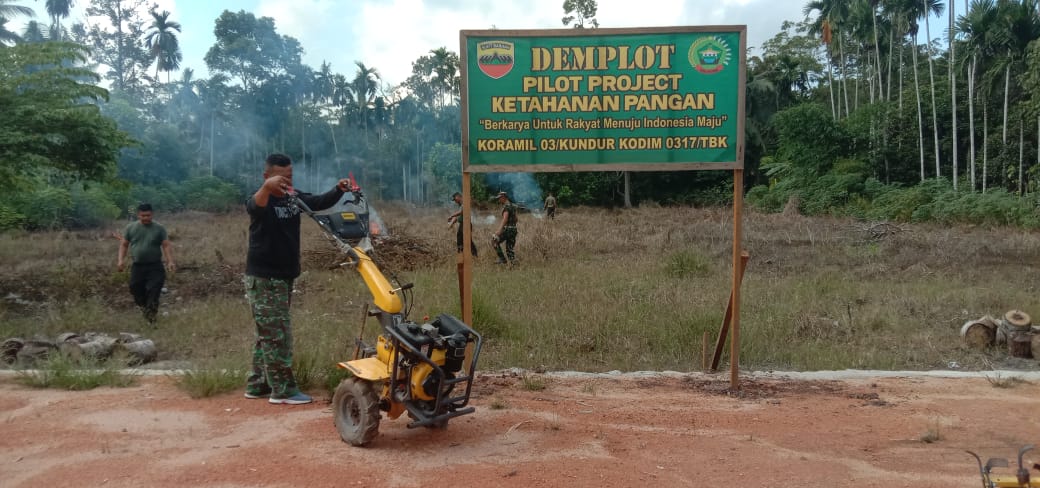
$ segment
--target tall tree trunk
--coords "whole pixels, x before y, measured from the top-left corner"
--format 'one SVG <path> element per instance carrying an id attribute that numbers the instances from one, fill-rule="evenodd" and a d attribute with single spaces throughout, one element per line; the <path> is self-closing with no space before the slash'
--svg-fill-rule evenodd
<path id="1" fill-rule="evenodd" d="M 935 98 L 934 79 L 933 56 L 931 48 L 930 25 L 927 13 L 927 0 L 922 0 L 925 4 L 926 43 L 929 69 L 931 102 L 934 143 L 936 175 L 936 178 L 941 177 L 940 156 L 938 130 L 937 110 Z"/>
<path id="2" fill-rule="evenodd" d="M 849 117 L 849 104 L 847 84 L 847 65 L 844 53 L 843 45 L 844 43 L 844 34 L 842 31 L 838 36 L 838 41 L 841 65 L 841 83 L 845 106 L 845 117 Z"/>
<path id="3" fill-rule="evenodd" d="M 974 91 L 975 78 L 974 74 L 976 61 L 976 57 L 974 54 L 968 68 L 968 98 L 969 120 L 969 135 L 970 153 L 969 157 L 970 161 L 970 183 L 972 192 L 976 191 L 976 163 L 975 159 L 976 155 L 975 138 L 974 113 L 974 106 L 975 102 Z"/>
<path id="4" fill-rule="evenodd" d="M 900 42 L 898 60 L 897 67 L 898 65 L 898 76 L 899 80 L 898 87 L 898 104 L 900 117 L 903 115 L 903 83 L 904 77 L 902 59 L 904 44 L 904 39 L 900 37 Z M 915 84 L 916 82 L 916 71 L 915 72 Z M 916 69 L 916 63 L 914 68 Z"/>
<path id="5" fill-rule="evenodd" d="M 891 100 L 892 76 L 893 54 L 893 48 L 895 44 L 895 38 L 896 40 L 895 31 L 896 29 L 893 27 L 890 34 L 890 41 L 888 57 L 887 70 L 887 76 L 888 82 L 885 100 Z"/>
<path id="6" fill-rule="evenodd" d="M 625 208 L 632 208 L 631 196 L 630 185 L 630 171 L 625 171 L 623 175 L 624 183 L 624 204 Z"/>
<path id="7" fill-rule="evenodd" d="M 987 101 L 984 96 L 981 104 L 983 108 L 983 160 L 982 183 L 982 193 L 985 194 L 987 187 L 988 163 L 988 114 Z"/>
<path id="8" fill-rule="evenodd" d="M 1006 155 L 1007 147 L 1007 134 L 1009 103 L 1009 96 L 1010 76 L 1011 64 L 1009 61 L 1006 69 L 1004 99 L 1003 120 L 1002 136 L 1001 163 L 1001 181 L 1005 188 L 1007 187 L 1006 176 L 1007 173 L 1006 168 L 1007 159 Z"/>
<path id="9" fill-rule="evenodd" d="M 1019 150 L 1018 192 L 1020 196 L 1025 195 L 1024 174 L 1024 121 L 1020 116 L 1020 127 Z"/>
<path id="10" fill-rule="evenodd" d="M 919 144 L 920 166 L 920 178 L 923 183 L 925 179 L 924 142 L 922 109 L 919 82 L 917 52 L 917 47 L 915 42 L 912 51 L 912 57 L 914 80 L 915 92 L 917 104 L 917 109 L 919 132 Z"/>
<path id="11" fill-rule="evenodd" d="M 884 93 L 882 77 L 882 72 L 880 56 L 881 55 L 878 35 L 876 18 L 877 16 L 876 11 L 876 7 L 872 6 L 871 11 L 873 27 L 873 31 L 875 46 L 875 55 L 877 74 L 878 89 L 879 99 L 884 99 L 883 93 Z"/>
<path id="12" fill-rule="evenodd" d="M 948 61 L 948 74 L 950 82 L 951 92 L 951 119 L 952 123 L 951 127 L 952 133 L 951 141 L 952 153 L 952 168 L 953 188 L 956 192 L 958 186 L 958 140 L 956 90 L 956 71 L 954 70 L 955 56 L 955 47 L 954 38 L 956 33 L 954 19 L 954 2 L 950 0 L 949 5 Z"/>
<path id="13" fill-rule="evenodd" d="M 214 175 L 213 174 L 214 168 L 214 133 L 215 113 L 211 111 L 211 121 L 209 146 L 209 158 L 210 176 Z"/>
<path id="14" fill-rule="evenodd" d="M 833 75 L 833 62 L 830 53 L 830 44 L 825 44 L 826 48 L 828 71 L 828 80 L 830 85 L 829 87 L 832 115 L 836 121 L 839 118 L 837 109 L 835 103 L 836 94 L 835 93 L 835 85 Z"/>
<path id="15" fill-rule="evenodd" d="M 858 110 L 858 99 L 860 94 L 860 90 L 859 85 L 862 77 L 858 72 L 854 84 L 853 108 L 852 111 Z M 857 46 L 856 55 L 857 61 L 862 59 L 861 53 L 861 49 Z"/>

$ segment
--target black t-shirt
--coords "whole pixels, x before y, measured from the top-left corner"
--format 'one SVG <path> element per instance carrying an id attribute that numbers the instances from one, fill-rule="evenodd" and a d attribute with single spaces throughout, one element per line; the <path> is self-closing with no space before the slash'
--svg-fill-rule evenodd
<path id="1" fill-rule="evenodd" d="M 251 218 L 249 230 L 249 242 L 246 265 L 246 275 L 263 278 L 294 279 L 300 274 L 300 210 L 288 204 L 288 198 L 271 195 L 266 207 L 258 207 L 252 195 L 246 201 L 246 209 Z M 320 195 L 305 193 L 298 193 L 298 197 L 313 211 L 323 210 L 332 206 L 342 197 L 343 192 L 337 188 Z"/>

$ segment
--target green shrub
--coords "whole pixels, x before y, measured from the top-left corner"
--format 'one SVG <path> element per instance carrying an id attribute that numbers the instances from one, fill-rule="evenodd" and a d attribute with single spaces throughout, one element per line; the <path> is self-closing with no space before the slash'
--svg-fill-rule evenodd
<path id="1" fill-rule="evenodd" d="M 80 184 L 72 189 L 71 195 L 73 206 L 69 224 L 75 227 L 90 227 L 103 225 L 112 220 L 117 218 L 122 214 L 122 210 L 110 197 L 107 190 L 98 185 L 92 185 L 85 188 Z"/>
<path id="2" fill-rule="evenodd" d="M 242 388 L 244 388 L 246 376 L 245 372 L 239 369 L 214 367 L 215 368 L 188 370 L 175 381 L 177 386 L 188 393 L 193 398 L 205 398 Z"/>
<path id="3" fill-rule="evenodd" d="M 53 355 L 47 360 L 39 364 L 36 369 L 19 371 L 16 377 L 16 381 L 26 386 L 37 388 L 52 388 L 78 391 L 93 389 L 100 386 L 127 387 L 134 384 L 136 375 L 123 373 L 119 370 L 123 365 L 117 360 L 112 360 L 100 363 L 88 361 L 76 361 L 62 355 Z"/>

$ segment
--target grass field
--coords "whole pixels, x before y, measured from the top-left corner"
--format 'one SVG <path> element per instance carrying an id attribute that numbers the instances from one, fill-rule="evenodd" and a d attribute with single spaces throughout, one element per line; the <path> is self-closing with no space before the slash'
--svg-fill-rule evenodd
<path id="1" fill-rule="evenodd" d="M 847 220 L 751 213 L 746 214 L 744 247 L 752 254 L 744 280 L 741 322 L 742 366 L 748 369 L 946 369 L 953 362 L 965 369 L 1038 368 L 1036 360 L 1011 360 L 1005 350 L 975 351 L 963 347 L 958 332 L 964 321 L 1017 308 L 1040 317 L 1036 272 L 1040 257 L 1040 237 L 1019 229 L 948 228 L 920 225 L 875 225 Z M 700 370 L 702 334 L 707 330 L 713 342 L 721 323 L 731 281 L 732 215 L 729 209 L 643 207 L 631 210 L 563 209 L 554 222 L 522 214 L 517 249 L 521 264 L 513 269 L 496 266 L 487 242 L 494 222 L 490 212 L 480 212 L 474 228 L 481 254 L 474 272 L 475 327 L 487 336 L 480 367 L 595 371 Z M 226 215 L 190 213 L 156 216 L 170 231 L 181 271 L 168 278 L 158 329 L 148 330 L 125 288 L 126 274 L 115 272 L 117 242 L 108 234 L 123 222 L 102 230 L 5 234 L 0 239 L 0 338 L 50 336 L 66 331 L 137 332 L 155 340 L 162 360 L 196 369 L 248 367 L 253 328 L 241 285 L 248 220 L 244 212 Z M 361 281 L 351 270 L 328 270 L 320 256 L 332 250 L 313 222 L 304 220 L 304 273 L 297 282 L 292 311 L 297 360 L 304 375 L 349 357 L 368 295 Z M 451 209 L 420 209 L 381 204 L 379 210 L 391 233 L 422 244 L 423 252 L 395 260 L 401 280 L 416 283 L 412 319 L 459 312 L 452 229 L 445 222 Z M 374 337 L 377 325 L 369 321 L 365 336 Z"/>

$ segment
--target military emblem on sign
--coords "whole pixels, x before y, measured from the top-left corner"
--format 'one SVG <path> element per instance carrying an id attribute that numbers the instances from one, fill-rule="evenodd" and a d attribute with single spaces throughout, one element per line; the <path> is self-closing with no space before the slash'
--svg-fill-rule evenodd
<path id="1" fill-rule="evenodd" d="M 498 79 L 504 76 L 510 72 L 514 65 L 515 60 L 513 43 L 508 41 L 493 40 L 481 42 L 477 44 L 477 64 L 481 71 L 488 76 L 494 79 Z"/>
<path id="2" fill-rule="evenodd" d="M 731 49 L 725 40 L 720 37 L 714 36 L 700 38 L 691 45 L 688 54 L 688 58 L 692 67 L 701 73 L 712 74 L 722 71 L 729 63 L 731 59 Z"/>

